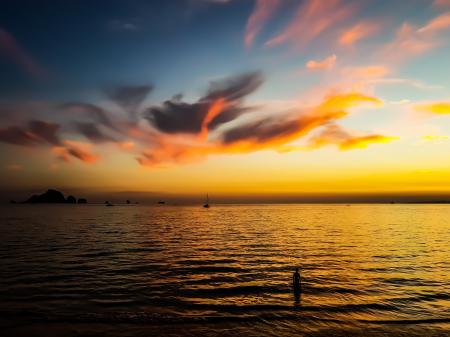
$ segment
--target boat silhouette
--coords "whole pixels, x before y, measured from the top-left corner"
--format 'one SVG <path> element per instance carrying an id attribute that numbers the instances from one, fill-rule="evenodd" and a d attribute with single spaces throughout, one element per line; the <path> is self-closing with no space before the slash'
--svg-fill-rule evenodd
<path id="1" fill-rule="evenodd" d="M 202 206 L 205 208 L 210 208 L 209 201 L 209 196 L 207 193 L 206 198 L 206 203 Z"/>

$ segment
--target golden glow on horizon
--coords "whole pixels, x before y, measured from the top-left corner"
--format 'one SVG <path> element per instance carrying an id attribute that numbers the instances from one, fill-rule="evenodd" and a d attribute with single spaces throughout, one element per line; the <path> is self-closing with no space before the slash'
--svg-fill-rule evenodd
<path id="1" fill-rule="evenodd" d="M 217 44 L 220 60 L 208 59 L 202 67 L 195 66 L 185 72 L 156 72 L 154 95 L 151 85 L 130 86 L 123 96 L 126 102 L 119 103 L 109 96 L 96 96 L 95 92 L 73 92 L 81 101 L 74 104 L 52 101 L 56 97 L 66 97 L 57 90 L 49 89 L 46 102 L 14 102 L 18 106 L 0 105 L 0 111 L 17 111 L 17 120 L 9 121 L 7 116 L 0 127 L 0 147 L 2 151 L 2 185 L 15 188 L 60 186 L 87 190 L 118 191 L 125 190 L 191 194 L 209 192 L 216 195 L 247 194 L 271 194 L 419 192 L 429 193 L 450 191 L 450 116 L 448 54 L 449 49 L 450 11 L 441 0 L 420 4 L 422 10 L 406 11 L 392 20 L 386 20 L 382 9 L 369 14 L 351 1 L 306 0 L 286 5 L 282 0 L 255 1 L 253 9 L 242 23 L 242 38 L 235 50 L 219 50 L 231 42 Z M 195 38 L 192 55 L 216 41 Z M 3 51 L 16 44 L 14 34 L 4 31 Z M 16 57 L 31 51 L 10 48 L 9 58 Z M 277 11 L 292 5 L 292 15 L 285 17 Z M 38 73 L 30 62 L 24 62 L 29 73 Z M 242 56 L 242 62 L 227 63 L 228 52 L 231 60 Z M 130 73 L 130 79 L 140 79 L 141 74 Z M 151 66 L 144 62 L 135 68 Z M 187 94 L 171 96 L 178 91 Z"/>

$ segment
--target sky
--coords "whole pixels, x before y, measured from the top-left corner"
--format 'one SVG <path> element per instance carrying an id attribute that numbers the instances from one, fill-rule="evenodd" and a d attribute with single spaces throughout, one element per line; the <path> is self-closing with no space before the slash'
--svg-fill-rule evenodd
<path id="1" fill-rule="evenodd" d="M 208 192 L 217 201 L 262 201 L 417 200 L 450 197 L 450 0 L 284 0 L 64 1 L 5 0 L 0 3 L 0 179 L 2 198 L 22 198 L 29 193 L 53 188 L 97 198 L 107 195 L 130 195 L 136 198 L 170 196 L 201 198 Z"/>

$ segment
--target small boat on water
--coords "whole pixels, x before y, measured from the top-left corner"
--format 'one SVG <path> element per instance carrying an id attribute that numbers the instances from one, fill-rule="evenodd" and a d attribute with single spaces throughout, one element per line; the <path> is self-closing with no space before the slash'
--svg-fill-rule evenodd
<path id="1" fill-rule="evenodd" d="M 207 193 L 206 198 L 206 203 L 202 206 L 205 208 L 210 208 L 209 201 L 209 197 Z"/>

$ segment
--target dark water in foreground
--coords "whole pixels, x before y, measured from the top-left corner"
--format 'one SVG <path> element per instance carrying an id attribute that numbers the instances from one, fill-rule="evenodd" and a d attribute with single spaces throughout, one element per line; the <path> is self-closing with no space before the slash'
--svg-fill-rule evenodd
<path id="1" fill-rule="evenodd" d="M 0 208 L 0 336 L 103 336 L 179 336 L 259 336 L 263 335 L 280 336 L 444 336 L 450 333 L 450 205 L 243 205 L 215 206 L 209 209 L 198 207 L 175 207 L 67 205 L 53 206 L 12 205 Z M 300 298 L 295 297 L 289 285 L 294 266 L 301 266 L 304 290 Z"/>

